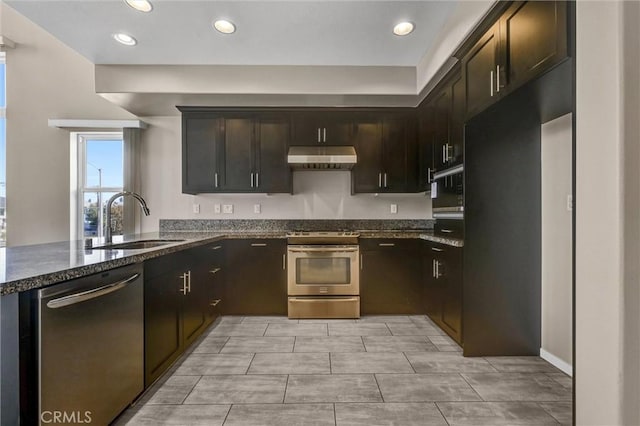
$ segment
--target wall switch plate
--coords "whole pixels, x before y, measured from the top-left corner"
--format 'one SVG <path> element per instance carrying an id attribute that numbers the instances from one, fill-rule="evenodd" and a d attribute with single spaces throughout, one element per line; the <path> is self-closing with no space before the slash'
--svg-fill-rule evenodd
<path id="1" fill-rule="evenodd" d="M 221 213 L 221 205 L 219 204 L 215 204 L 214 207 L 214 213 L 219 214 Z"/>
<path id="2" fill-rule="evenodd" d="M 261 212 L 261 205 L 259 204 L 254 204 L 254 213 L 256 214 L 260 214 Z"/>
<path id="3" fill-rule="evenodd" d="M 231 204 L 227 205 L 223 205 L 223 213 L 226 214 L 232 214 L 233 212 L 233 205 Z"/>
<path id="4" fill-rule="evenodd" d="M 390 207 L 390 213 L 393 214 L 397 214 L 398 211 L 397 204 L 391 204 Z"/>
<path id="5" fill-rule="evenodd" d="M 193 204 L 193 213 L 195 214 L 199 214 L 200 212 L 200 204 Z"/>
<path id="6" fill-rule="evenodd" d="M 568 194 L 567 197 L 567 206 L 566 204 L 567 211 L 571 212 L 573 209 L 573 199 L 572 194 Z"/>

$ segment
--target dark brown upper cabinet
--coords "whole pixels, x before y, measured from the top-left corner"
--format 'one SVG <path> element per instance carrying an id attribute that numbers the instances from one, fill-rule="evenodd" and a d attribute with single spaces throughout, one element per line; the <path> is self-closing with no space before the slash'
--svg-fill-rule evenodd
<path id="1" fill-rule="evenodd" d="M 191 116 L 183 115 L 182 120 L 182 192 L 191 194 L 213 192 L 220 190 L 220 156 L 219 149 L 222 139 L 222 118 L 196 114 Z"/>
<path id="2" fill-rule="evenodd" d="M 286 156 L 290 138 L 290 120 L 288 115 L 265 112 L 203 112 L 183 113 L 183 192 L 192 194 L 221 192 L 232 193 L 254 192 L 263 193 L 290 193 L 292 188 L 291 183 L 291 172 L 286 160 Z"/>
<path id="3" fill-rule="evenodd" d="M 513 3 L 465 55 L 462 62 L 464 82 L 466 90 L 466 116 L 469 117 L 481 111 L 501 97 L 553 67 L 567 57 L 567 1 L 519 1 Z"/>
<path id="4" fill-rule="evenodd" d="M 352 171 L 352 193 L 379 193 L 383 192 L 396 193 L 412 192 L 417 190 L 418 167 L 416 136 L 417 131 L 415 118 L 413 114 L 405 113 L 373 113 L 366 115 L 359 115 L 354 124 L 355 132 L 352 140 L 356 150 L 358 160 Z"/>
<path id="5" fill-rule="evenodd" d="M 322 111 L 295 112 L 292 117 L 294 130 L 291 145 L 299 146 L 312 145 L 351 145 L 354 129 L 353 115 L 346 111 L 338 112 Z"/>
<path id="6" fill-rule="evenodd" d="M 419 170 L 417 182 L 418 187 L 418 191 L 429 191 L 434 171 L 433 161 L 434 147 L 433 149 L 434 133 L 434 110 L 433 105 L 427 102 L 423 102 L 417 109 L 418 143 L 418 152 Z"/>

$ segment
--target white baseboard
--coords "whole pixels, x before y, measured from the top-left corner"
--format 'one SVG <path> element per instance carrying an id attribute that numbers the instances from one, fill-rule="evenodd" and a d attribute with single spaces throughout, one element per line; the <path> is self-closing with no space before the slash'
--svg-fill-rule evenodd
<path id="1" fill-rule="evenodd" d="M 573 369 L 571 365 L 558 357 L 545 350 L 540 347 L 540 357 L 556 367 L 568 375 L 572 377 L 573 375 Z"/>

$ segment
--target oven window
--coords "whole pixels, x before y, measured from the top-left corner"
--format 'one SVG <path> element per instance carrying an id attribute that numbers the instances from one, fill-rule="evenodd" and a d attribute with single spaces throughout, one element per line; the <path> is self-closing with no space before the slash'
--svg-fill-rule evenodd
<path id="1" fill-rule="evenodd" d="M 347 257 L 343 258 L 300 258 L 296 259 L 296 284 L 307 285 L 322 284 L 320 285 L 335 284 L 351 284 L 351 259 Z"/>

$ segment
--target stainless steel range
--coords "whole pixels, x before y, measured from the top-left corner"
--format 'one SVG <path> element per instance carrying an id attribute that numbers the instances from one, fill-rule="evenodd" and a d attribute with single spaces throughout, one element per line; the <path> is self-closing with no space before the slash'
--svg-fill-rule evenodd
<path id="1" fill-rule="evenodd" d="M 358 239 L 359 234 L 351 232 L 292 232 L 287 235 L 288 243 L 288 318 L 360 318 L 359 267 L 360 263 Z"/>

